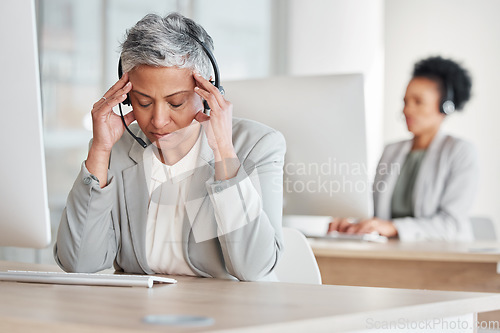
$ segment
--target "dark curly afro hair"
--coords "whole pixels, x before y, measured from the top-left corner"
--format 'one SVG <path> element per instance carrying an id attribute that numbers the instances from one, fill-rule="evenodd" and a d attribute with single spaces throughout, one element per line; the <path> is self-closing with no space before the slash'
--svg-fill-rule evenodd
<path id="1" fill-rule="evenodd" d="M 420 77 L 424 77 L 432 80 L 438 83 L 441 88 L 442 99 L 444 99 L 447 93 L 447 85 L 450 85 L 453 90 L 453 100 L 456 110 L 461 110 L 470 98 L 471 92 L 472 81 L 468 72 L 457 63 L 449 59 L 445 59 L 439 56 L 436 56 L 421 60 L 415 64 L 412 76 L 413 78 Z"/>

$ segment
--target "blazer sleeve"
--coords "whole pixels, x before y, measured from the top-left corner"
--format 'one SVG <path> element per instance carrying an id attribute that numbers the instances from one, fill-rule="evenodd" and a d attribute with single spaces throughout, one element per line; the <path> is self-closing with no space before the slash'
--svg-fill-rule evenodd
<path id="1" fill-rule="evenodd" d="M 398 231 L 399 237 L 402 241 L 435 240 L 456 241 L 469 241 L 473 239 L 472 230 L 468 215 L 475 196 L 478 183 L 478 172 L 479 168 L 475 149 L 473 145 L 464 141 L 460 141 L 450 156 L 449 169 L 437 209 L 433 215 L 411 218 L 399 218 L 392 220 Z M 427 200 L 432 198 L 423 198 L 425 204 Z"/>
<path id="2" fill-rule="evenodd" d="M 276 264 L 283 246 L 282 225 L 283 173 L 284 157 L 286 149 L 285 140 L 281 133 L 274 131 L 266 134 L 256 143 L 240 167 L 236 176 L 232 179 L 221 181 L 208 180 L 206 184 L 210 199 L 213 205 L 218 231 L 218 239 L 220 243 L 225 264 L 229 273 L 240 280 L 253 281 L 258 280 L 267 275 L 272 271 Z"/>
<path id="3" fill-rule="evenodd" d="M 373 196 L 374 216 L 382 219 L 389 220 L 391 219 L 389 198 L 387 188 L 390 177 L 399 176 L 399 163 L 397 168 L 394 168 L 394 159 L 395 161 L 394 151 L 398 151 L 401 149 L 394 149 L 394 144 L 385 147 L 376 169 L 372 190 Z"/>
<path id="4" fill-rule="evenodd" d="M 108 171 L 108 185 L 101 189 L 97 178 L 88 171 L 83 161 L 80 172 L 68 196 L 66 206 L 62 215 L 54 248 L 54 258 L 58 265 L 67 272 L 96 272 L 111 267 L 115 258 L 117 250 L 117 245 L 111 216 L 111 212 L 114 202 L 115 183 L 111 171 Z"/>

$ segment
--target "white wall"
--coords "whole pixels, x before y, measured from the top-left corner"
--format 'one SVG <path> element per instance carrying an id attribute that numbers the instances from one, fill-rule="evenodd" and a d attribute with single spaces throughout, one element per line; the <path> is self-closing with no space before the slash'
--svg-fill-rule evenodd
<path id="1" fill-rule="evenodd" d="M 470 71 L 473 81 L 473 97 L 464 109 L 463 114 L 457 113 L 448 117 L 443 128 L 448 132 L 471 140 L 477 147 L 480 160 L 480 186 L 473 210 L 474 215 L 488 216 L 500 223 L 500 206 L 497 192 L 500 185 L 500 154 L 496 143 L 500 141 L 498 130 L 500 115 L 497 98 L 498 80 L 500 76 L 500 21 L 497 16 L 500 11 L 500 0 L 385 0 L 385 89 L 384 96 L 385 102 L 383 139 L 385 143 L 408 137 L 405 125 L 401 118 L 403 96 L 414 64 L 419 59 L 433 55 L 440 55 L 452 58 L 460 62 Z"/>
<path id="2" fill-rule="evenodd" d="M 382 125 L 384 53 L 383 37 L 383 0 L 291 0 L 287 2 L 289 14 L 287 18 L 288 22 L 288 33 L 287 72 L 291 75 L 311 75 L 353 73 L 363 73 L 365 77 L 365 99 L 367 115 L 368 161 L 370 170 L 374 170 L 380 156 L 382 147 Z"/>

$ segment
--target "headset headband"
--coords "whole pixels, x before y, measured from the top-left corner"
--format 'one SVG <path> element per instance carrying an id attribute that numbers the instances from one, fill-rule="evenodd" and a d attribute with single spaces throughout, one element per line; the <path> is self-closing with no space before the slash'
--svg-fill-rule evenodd
<path id="1" fill-rule="evenodd" d="M 212 65 L 214 72 L 214 86 L 218 88 L 220 90 L 222 89 L 220 85 L 220 77 L 219 70 L 217 64 L 217 63 L 213 54 L 207 46 L 200 40 L 194 35 L 189 32 L 185 32 L 185 33 L 198 43 L 200 45 L 201 45 L 209 59 Z M 223 92 L 222 90 L 221 93 Z"/>

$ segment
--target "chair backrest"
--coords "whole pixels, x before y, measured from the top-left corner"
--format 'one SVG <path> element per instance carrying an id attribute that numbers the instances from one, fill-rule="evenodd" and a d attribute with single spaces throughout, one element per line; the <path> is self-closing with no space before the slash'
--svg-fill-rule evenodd
<path id="1" fill-rule="evenodd" d="M 283 254 L 274 270 L 275 274 L 280 282 L 300 283 L 311 284 L 322 284 L 321 276 L 318 265 L 310 245 L 305 237 L 302 233 L 295 229 L 283 227 L 284 243 L 285 249 Z"/>
<path id="2" fill-rule="evenodd" d="M 497 241 L 498 238 L 493 221 L 487 217 L 471 217 L 470 219 L 475 240 L 480 241 Z"/>

